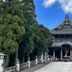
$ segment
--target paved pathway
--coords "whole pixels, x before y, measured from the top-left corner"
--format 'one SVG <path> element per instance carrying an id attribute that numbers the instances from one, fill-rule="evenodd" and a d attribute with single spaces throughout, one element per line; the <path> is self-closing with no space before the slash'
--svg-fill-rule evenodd
<path id="1" fill-rule="evenodd" d="M 20 72 L 34 72 L 34 71 L 39 69 L 45 66 L 46 65 L 48 64 L 38 64 L 38 65 L 28 68 Z"/>
<path id="2" fill-rule="evenodd" d="M 33 72 L 72 72 L 72 62 L 53 62 L 49 64 Z"/>

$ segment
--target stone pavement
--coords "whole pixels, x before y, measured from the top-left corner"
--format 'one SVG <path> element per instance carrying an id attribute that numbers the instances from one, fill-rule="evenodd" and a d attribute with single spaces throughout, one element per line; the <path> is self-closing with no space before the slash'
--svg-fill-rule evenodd
<path id="1" fill-rule="evenodd" d="M 20 72 L 72 72 L 72 62 L 52 62 L 49 64 L 39 64 L 30 68 L 28 68 L 23 71 Z"/>
<path id="2" fill-rule="evenodd" d="M 72 72 L 72 62 L 54 62 L 50 63 L 50 64 L 43 67 L 33 72 Z"/>
<path id="3" fill-rule="evenodd" d="M 34 72 L 34 71 L 39 69 L 43 67 L 49 63 L 42 63 L 44 64 L 39 64 L 35 66 L 33 66 L 22 71 L 20 72 Z"/>

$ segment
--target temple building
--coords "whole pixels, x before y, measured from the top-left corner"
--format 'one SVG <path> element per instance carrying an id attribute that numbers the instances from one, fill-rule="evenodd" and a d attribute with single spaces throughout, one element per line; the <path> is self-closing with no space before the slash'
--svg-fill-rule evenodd
<path id="1" fill-rule="evenodd" d="M 53 58 L 53 59 L 57 58 L 61 60 L 64 60 L 62 59 L 66 56 L 70 57 L 71 60 L 72 58 L 72 23 L 69 17 L 67 16 L 66 16 L 61 24 L 59 25 L 55 28 L 51 30 L 51 33 L 54 38 L 54 39 L 53 43 L 49 49 L 49 53 Z"/>

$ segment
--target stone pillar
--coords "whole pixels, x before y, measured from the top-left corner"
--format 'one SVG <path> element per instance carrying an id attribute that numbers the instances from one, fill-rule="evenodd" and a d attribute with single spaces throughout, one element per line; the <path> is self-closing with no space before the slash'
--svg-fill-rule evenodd
<path id="1" fill-rule="evenodd" d="M 55 60 L 55 50 L 53 50 L 53 60 Z"/>
<path id="2" fill-rule="evenodd" d="M 43 59 L 43 54 L 42 52 L 41 59 L 42 64 L 44 60 Z"/>
<path id="3" fill-rule="evenodd" d="M 35 60 L 36 66 L 38 64 L 38 60 L 37 55 Z"/>
<path id="4" fill-rule="evenodd" d="M 46 57 L 45 55 L 44 60 L 46 62 L 47 62 Z"/>
<path id="5" fill-rule="evenodd" d="M 47 60 L 50 61 L 50 60 L 49 56 Z"/>
<path id="6" fill-rule="evenodd" d="M 17 59 L 16 62 L 16 72 L 19 72 L 20 70 L 20 66 L 19 59 Z"/>
<path id="7" fill-rule="evenodd" d="M 47 53 L 45 51 L 44 60 L 46 63 L 47 61 Z"/>
<path id="8" fill-rule="evenodd" d="M 63 59 L 63 55 L 62 50 L 61 48 L 60 54 L 61 60 Z"/>
<path id="9" fill-rule="evenodd" d="M 3 69 L 4 59 L 5 53 L 4 55 L 1 51 L 0 56 L 0 72 L 3 72 Z"/>
<path id="10" fill-rule="evenodd" d="M 28 59 L 28 67 L 30 67 L 30 56 Z"/>

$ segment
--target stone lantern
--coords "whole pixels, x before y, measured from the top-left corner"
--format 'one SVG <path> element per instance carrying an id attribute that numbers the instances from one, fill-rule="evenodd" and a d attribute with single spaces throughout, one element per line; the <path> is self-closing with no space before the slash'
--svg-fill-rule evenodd
<path id="1" fill-rule="evenodd" d="M 0 72 L 3 72 L 3 69 L 4 59 L 5 53 L 4 55 L 1 51 L 0 53 Z"/>

